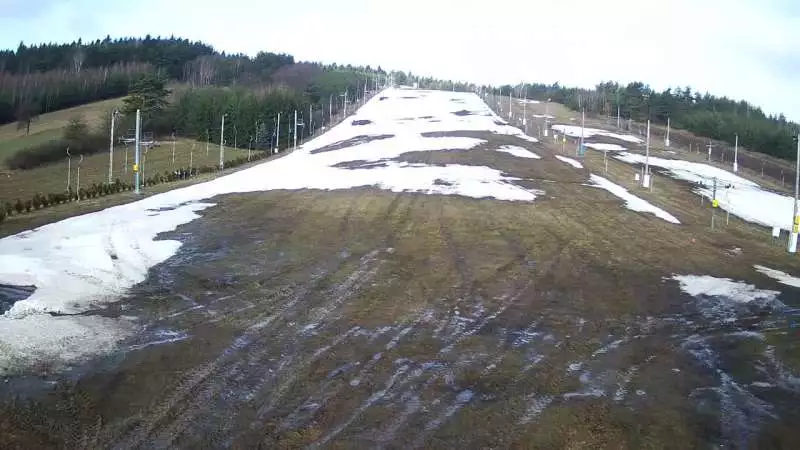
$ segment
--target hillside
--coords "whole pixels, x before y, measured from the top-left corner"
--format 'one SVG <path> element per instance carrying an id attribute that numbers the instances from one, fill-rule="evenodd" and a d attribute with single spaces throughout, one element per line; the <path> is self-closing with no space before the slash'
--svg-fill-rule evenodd
<path id="1" fill-rule="evenodd" d="M 0 385 L 0 427 L 11 447 L 75 446 L 88 441 L 95 447 L 390 448 L 752 448 L 792 448 L 800 417 L 794 406 L 800 353 L 786 320 L 798 306 L 799 262 L 769 239 L 769 231 L 738 207 L 753 204 L 734 195 L 722 202 L 731 217 L 709 207 L 709 189 L 685 181 L 715 168 L 674 159 L 685 171 L 673 171 L 663 159 L 651 191 L 635 183 L 639 137 L 617 130 L 594 130 L 592 144 L 614 144 L 627 149 L 607 158 L 598 150 L 576 157 L 574 129 L 559 123 L 569 142 L 533 137 L 510 125 L 475 94 L 390 88 L 380 92 L 350 118 L 286 156 L 205 182 L 53 224 L 0 240 L 0 279 L 15 297 L 0 320 L 0 367 L 8 381 Z M 767 195 L 767 190 L 747 184 L 748 194 Z M 514 112 L 543 105 L 513 103 Z M 718 215 L 716 229 L 708 229 L 712 214 Z M 31 395 L 30 403 L 15 401 L 18 395 Z M 556 107 L 556 120 L 570 111 Z"/>
<path id="2" fill-rule="evenodd" d="M 26 129 L 19 129 L 16 123 L 0 125 L 0 168 L 7 169 L 7 158 L 16 152 L 30 148 L 50 140 L 60 139 L 70 119 L 77 117 L 83 117 L 92 128 L 99 127 L 106 121 L 105 116 L 121 105 L 123 99 L 117 98 L 87 104 L 40 115 L 37 119 L 31 122 L 29 134 L 26 134 Z"/>

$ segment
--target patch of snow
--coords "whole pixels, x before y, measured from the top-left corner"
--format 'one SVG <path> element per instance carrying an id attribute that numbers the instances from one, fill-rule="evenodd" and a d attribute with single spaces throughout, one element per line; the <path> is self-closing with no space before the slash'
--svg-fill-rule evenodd
<path id="1" fill-rule="evenodd" d="M 302 328 L 302 332 L 308 332 L 312 330 L 313 330 L 319 326 L 319 323 L 310 323 Z"/>
<path id="2" fill-rule="evenodd" d="M 626 151 L 627 149 L 617 144 L 597 143 L 586 143 L 585 141 L 584 146 L 590 148 L 601 151 Z"/>
<path id="3" fill-rule="evenodd" d="M 650 166 L 666 168 L 672 177 L 694 183 L 698 186 L 694 191 L 708 199 L 712 199 L 714 178 L 718 181 L 717 197 L 719 207 L 744 220 L 767 227 L 778 227 L 785 230 L 792 230 L 793 197 L 768 191 L 755 183 L 725 170 L 706 164 L 673 159 L 667 159 L 650 156 L 649 161 Z M 645 155 L 622 152 L 613 156 L 617 159 L 630 164 L 644 164 Z"/>
<path id="4" fill-rule="evenodd" d="M 542 396 L 532 396 L 532 400 L 524 415 L 520 418 L 519 423 L 521 424 L 525 424 L 529 423 L 535 419 L 551 404 L 554 399 L 553 395 L 544 395 Z"/>
<path id="5" fill-rule="evenodd" d="M 555 116 L 554 116 L 547 114 L 533 114 L 532 117 L 535 118 L 542 118 L 551 119 L 555 119 Z"/>
<path id="6" fill-rule="evenodd" d="M 625 342 L 625 339 L 618 339 L 600 348 L 591 354 L 593 358 L 599 355 L 608 353 L 609 351 L 617 349 L 621 344 Z"/>
<path id="7" fill-rule="evenodd" d="M 764 266 L 754 265 L 754 267 L 758 272 L 778 281 L 778 282 L 789 286 L 796 287 L 800 287 L 800 278 L 792 276 L 784 272 L 774 269 L 769 268 Z"/>
<path id="8" fill-rule="evenodd" d="M 522 147 L 511 145 L 501 145 L 496 151 L 508 153 L 514 156 L 522 158 L 537 159 L 542 159 L 539 155 Z"/>
<path id="9" fill-rule="evenodd" d="M 63 369 L 67 364 L 84 361 L 94 356 L 112 351 L 124 339 L 132 335 L 136 329 L 132 320 L 106 318 L 98 316 L 65 316 L 55 317 L 48 315 L 30 315 L 16 319 L 0 319 L 0 376 L 16 373 L 15 370 L 37 365 L 48 371 Z"/>
<path id="10" fill-rule="evenodd" d="M 678 281 L 683 292 L 696 297 L 702 296 L 713 297 L 724 297 L 738 303 L 748 303 L 755 300 L 766 300 L 768 301 L 776 299 L 780 292 L 776 291 L 758 289 L 754 286 L 740 281 L 735 281 L 725 278 L 718 278 L 710 276 L 686 275 L 674 275 L 671 279 Z"/>
<path id="11" fill-rule="evenodd" d="M 643 143 L 643 139 L 629 135 L 623 135 L 598 129 L 590 128 L 583 128 L 583 137 L 588 138 L 594 136 L 604 136 L 628 142 L 640 144 Z M 573 137 L 581 137 L 582 128 L 580 126 L 568 125 L 553 125 L 552 129 L 557 132 Z"/>
<path id="12" fill-rule="evenodd" d="M 570 165 L 575 168 L 579 169 L 583 169 L 583 165 L 579 162 L 577 160 L 559 155 L 554 155 L 557 159 Z"/>
<path id="13" fill-rule="evenodd" d="M 747 330 L 743 330 L 727 334 L 730 336 L 733 336 L 743 338 L 751 338 L 763 341 L 766 339 L 763 333 L 754 331 Z"/>
<path id="14" fill-rule="evenodd" d="M 568 372 L 570 373 L 578 371 L 582 368 L 583 364 L 582 362 L 575 362 L 577 363 L 573 363 L 569 364 L 568 368 Z"/>
<path id="15" fill-rule="evenodd" d="M 659 208 L 643 199 L 632 194 L 625 188 L 595 174 L 591 174 L 590 179 L 594 185 L 606 190 L 624 201 L 627 208 L 635 211 L 651 213 L 668 222 L 675 224 L 680 224 L 679 220 L 669 213 Z"/>
<path id="16" fill-rule="evenodd" d="M 572 392 L 563 394 L 563 398 L 568 399 L 572 398 L 591 397 L 597 398 L 606 396 L 606 392 L 604 390 L 597 388 L 590 389 L 578 392 Z"/>
<path id="17" fill-rule="evenodd" d="M 523 140 L 534 143 L 538 143 L 539 141 L 537 138 L 523 134 L 519 134 L 521 135 L 517 135 L 517 137 Z"/>

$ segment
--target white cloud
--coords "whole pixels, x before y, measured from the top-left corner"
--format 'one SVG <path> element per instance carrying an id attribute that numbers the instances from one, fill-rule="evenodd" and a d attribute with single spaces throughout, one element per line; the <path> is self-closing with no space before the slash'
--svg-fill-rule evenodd
<path id="1" fill-rule="evenodd" d="M 676 0 L 666 3 L 655 0 L 607 0 L 603 2 L 570 0 L 540 0 L 533 2 L 502 0 L 409 0 L 398 2 L 308 0 L 292 3 L 233 0 L 218 2 L 142 0 L 134 6 L 81 0 L 69 6 L 59 3 L 36 17 L 0 19 L 0 43 L 13 47 L 22 39 L 28 42 L 125 35 L 175 35 L 206 41 L 223 51 L 253 54 L 260 50 L 290 52 L 300 59 L 378 65 L 446 78 L 488 83 L 510 83 L 525 80 L 591 87 L 602 80 L 643 81 L 658 89 L 679 85 L 750 101 L 770 112 L 784 112 L 791 118 L 800 120 L 800 105 L 794 76 L 800 63 L 800 9 L 790 0 L 748 0 L 733 2 L 722 0 Z"/>

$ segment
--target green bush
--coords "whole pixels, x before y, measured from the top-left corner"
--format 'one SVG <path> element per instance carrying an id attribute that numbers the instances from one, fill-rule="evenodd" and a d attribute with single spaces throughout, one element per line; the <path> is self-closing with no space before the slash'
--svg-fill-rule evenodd
<path id="1" fill-rule="evenodd" d="M 30 212 L 33 208 L 33 204 L 32 200 L 27 200 L 25 203 L 25 210 L 26 212 Z"/>
<path id="2" fill-rule="evenodd" d="M 24 205 L 20 199 L 17 199 L 14 205 L 14 208 L 18 215 L 19 214 L 23 212 L 25 208 Z"/>
<path id="3" fill-rule="evenodd" d="M 33 209 L 39 209 L 45 206 L 44 203 L 44 196 L 39 193 L 34 194 L 34 195 L 32 199 Z"/>

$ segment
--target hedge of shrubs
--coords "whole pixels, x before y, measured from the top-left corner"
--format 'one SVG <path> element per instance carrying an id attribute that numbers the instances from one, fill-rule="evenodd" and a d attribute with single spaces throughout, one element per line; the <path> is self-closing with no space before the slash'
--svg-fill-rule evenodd
<path id="1" fill-rule="evenodd" d="M 118 177 L 114 183 L 93 184 L 76 190 L 71 189 L 62 192 L 45 194 L 40 193 L 34 194 L 32 198 L 27 200 L 18 199 L 13 203 L 6 201 L 0 203 L 0 222 L 13 214 L 22 214 L 60 204 L 76 201 L 95 198 L 134 190 L 134 184 L 122 182 Z M 141 187 L 145 187 L 192 178 L 201 174 L 212 173 L 219 169 L 215 166 L 203 166 L 192 168 L 184 168 L 171 172 L 167 171 L 153 175 L 141 180 Z M 248 162 L 247 156 L 231 160 L 225 162 L 226 169 L 239 166 Z M 261 159 L 269 156 L 269 152 L 259 152 L 253 154 L 249 161 Z"/>

